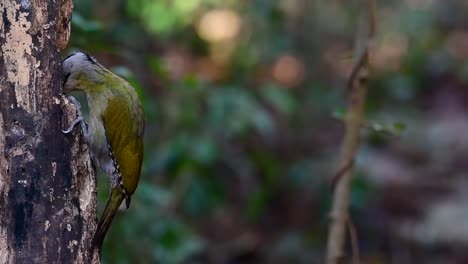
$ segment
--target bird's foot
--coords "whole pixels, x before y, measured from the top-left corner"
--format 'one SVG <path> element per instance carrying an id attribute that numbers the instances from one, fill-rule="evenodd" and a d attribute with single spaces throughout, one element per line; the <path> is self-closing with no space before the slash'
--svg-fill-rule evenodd
<path id="1" fill-rule="evenodd" d="M 84 122 L 84 119 L 82 114 L 81 107 L 80 103 L 72 96 L 68 96 L 68 100 L 73 104 L 74 104 L 77 110 L 77 117 L 72 123 L 69 128 L 65 129 L 67 130 L 62 130 L 63 133 L 67 134 L 71 132 L 78 123 L 80 123 L 84 135 L 85 137 L 90 134 L 89 133 L 88 125 Z"/>

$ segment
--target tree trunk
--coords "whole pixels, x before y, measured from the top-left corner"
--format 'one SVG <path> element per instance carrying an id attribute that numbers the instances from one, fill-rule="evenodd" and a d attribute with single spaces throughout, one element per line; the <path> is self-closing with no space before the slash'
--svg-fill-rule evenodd
<path id="1" fill-rule="evenodd" d="M 68 135 L 62 134 L 62 129 L 66 128 L 76 116 L 76 110 L 62 94 L 60 52 L 68 43 L 72 5 L 71 0 L 43 0 L 27 1 L 1 0 L 0 7 L 0 175 L 0 263 L 99 263 L 97 252 L 91 253 L 90 248 L 93 233 L 96 227 L 96 186 L 94 169 L 90 162 L 89 153 L 78 128 Z"/>

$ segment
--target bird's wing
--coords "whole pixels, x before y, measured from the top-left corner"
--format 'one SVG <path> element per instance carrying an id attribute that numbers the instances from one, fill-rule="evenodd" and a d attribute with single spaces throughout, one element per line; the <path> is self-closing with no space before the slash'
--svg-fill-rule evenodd
<path id="1" fill-rule="evenodd" d="M 124 187 L 126 192 L 131 195 L 136 189 L 140 175 L 143 155 L 143 140 L 144 120 L 142 108 L 137 94 L 132 90 L 109 98 L 107 107 L 102 116 L 107 140 L 112 150 L 120 171 L 122 178 Z"/>

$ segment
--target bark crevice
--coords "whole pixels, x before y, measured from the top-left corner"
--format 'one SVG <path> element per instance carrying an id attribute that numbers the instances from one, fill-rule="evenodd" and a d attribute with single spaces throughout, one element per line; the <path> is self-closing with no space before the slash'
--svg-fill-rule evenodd
<path id="1" fill-rule="evenodd" d="M 94 168 L 91 164 L 88 149 L 78 128 L 69 134 L 63 134 L 61 130 L 76 117 L 76 108 L 61 94 L 62 76 L 59 52 L 68 44 L 72 4 L 71 0 L 57 1 L 1 1 L 0 6 L 0 84 L 0 263 L 99 263 L 97 252 L 91 256 L 90 246 L 96 225 L 96 185 Z"/>

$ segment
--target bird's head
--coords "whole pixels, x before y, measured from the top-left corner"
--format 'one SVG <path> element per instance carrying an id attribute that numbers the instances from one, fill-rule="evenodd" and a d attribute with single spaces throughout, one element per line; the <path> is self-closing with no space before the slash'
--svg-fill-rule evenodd
<path id="1" fill-rule="evenodd" d="M 103 67 L 92 57 L 88 54 L 83 52 L 75 52 L 67 57 L 62 63 L 63 75 L 63 92 L 68 93 L 72 91 L 81 90 L 86 91 L 94 82 L 98 82 L 102 75 Z"/>

